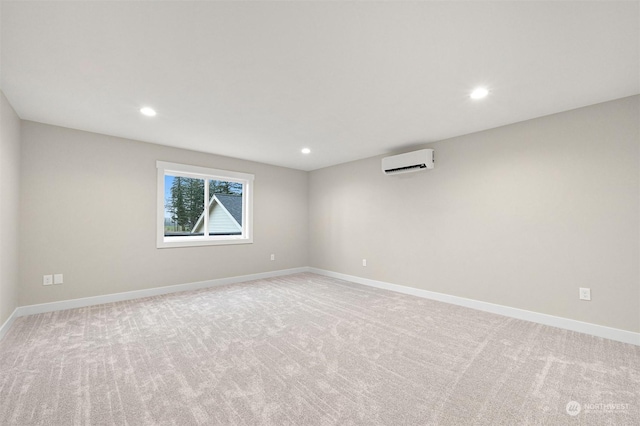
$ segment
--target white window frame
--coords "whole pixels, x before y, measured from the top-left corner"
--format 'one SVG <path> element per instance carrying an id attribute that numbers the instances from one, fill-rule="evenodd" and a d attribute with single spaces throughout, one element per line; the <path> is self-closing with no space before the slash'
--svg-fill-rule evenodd
<path id="1" fill-rule="evenodd" d="M 157 161 L 157 248 L 185 247 L 238 244 L 248 244 L 253 243 L 253 187 L 254 175 L 245 173 L 209 168 L 161 161 Z M 204 212 L 204 236 L 185 236 L 165 237 L 164 223 L 165 215 L 165 178 L 166 174 L 189 178 L 204 179 L 205 183 Z M 242 235 L 218 235 L 214 236 L 208 235 L 209 180 L 219 180 L 242 183 L 243 187 L 242 228 Z"/>

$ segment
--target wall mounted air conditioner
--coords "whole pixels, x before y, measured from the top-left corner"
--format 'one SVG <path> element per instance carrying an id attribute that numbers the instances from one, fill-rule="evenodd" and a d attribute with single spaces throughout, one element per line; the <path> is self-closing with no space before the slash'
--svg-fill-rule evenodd
<path id="1" fill-rule="evenodd" d="M 399 174 L 412 172 L 434 168 L 434 149 L 423 149 L 421 150 L 415 151 L 388 157 L 382 158 L 382 170 L 384 174 L 389 175 Z"/>

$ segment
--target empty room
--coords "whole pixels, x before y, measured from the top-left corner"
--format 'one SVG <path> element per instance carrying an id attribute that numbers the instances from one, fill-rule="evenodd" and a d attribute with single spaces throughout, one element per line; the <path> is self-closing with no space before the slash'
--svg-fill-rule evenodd
<path id="1" fill-rule="evenodd" d="M 1 0 L 0 19 L 0 425 L 640 425 L 640 1 L 9 1 Z"/>

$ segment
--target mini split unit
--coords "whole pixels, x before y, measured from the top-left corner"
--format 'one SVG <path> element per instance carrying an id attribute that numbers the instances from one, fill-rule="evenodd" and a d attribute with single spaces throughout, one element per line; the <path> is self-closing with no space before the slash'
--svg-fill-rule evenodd
<path id="1" fill-rule="evenodd" d="M 434 149 L 423 149 L 415 151 L 388 157 L 382 158 L 382 170 L 385 175 L 392 175 L 413 172 L 428 169 L 434 169 Z"/>

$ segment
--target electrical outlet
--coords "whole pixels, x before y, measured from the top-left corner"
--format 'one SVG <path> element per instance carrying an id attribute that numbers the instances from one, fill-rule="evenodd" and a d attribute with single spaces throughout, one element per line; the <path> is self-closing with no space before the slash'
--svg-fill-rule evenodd
<path id="1" fill-rule="evenodd" d="M 275 261 L 275 254 L 271 254 L 270 259 L 271 261 Z"/>
<path id="2" fill-rule="evenodd" d="M 362 266 L 365 267 L 367 266 L 367 261 L 366 259 L 362 259 Z"/>
<path id="3" fill-rule="evenodd" d="M 53 275 L 44 275 L 43 278 L 43 285 L 47 286 L 48 285 L 52 285 L 53 283 Z"/>
<path id="4" fill-rule="evenodd" d="M 53 284 L 63 284 L 63 274 L 54 274 L 54 279 Z"/>
<path id="5" fill-rule="evenodd" d="M 590 288 L 579 288 L 579 296 L 580 300 L 585 300 L 590 301 L 591 299 Z"/>

